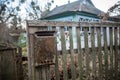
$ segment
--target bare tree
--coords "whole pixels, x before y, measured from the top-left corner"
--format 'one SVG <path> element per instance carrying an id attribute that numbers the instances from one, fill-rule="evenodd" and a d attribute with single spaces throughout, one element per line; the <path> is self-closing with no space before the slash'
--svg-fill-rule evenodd
<path id="1" fill-rule="evenodd" d="M 120 1 L 117 2 L 117 3 L 108 9 L 108 13 L 111 14 L 116 15 L 120 15 Z"/>
<path id="2" fill-rule="evenodd" d="M 0 31 L 3 32 L 4 30 L 4 28 L 2 27 L 6 27 L 6 28 L 8 27 L 8 23 L 11 28 L 10 29 L 5 29 L 5 30 L 9 30 L 4 32 L 4 33 L 8 33 L 8 31 L 10 35 L 16 38 L 17 36 L 17 39 L 19 35 L 22 31 L 21 28 L 22 30 L 22 25 L 21 23 L 26 20 L 26 18 L 25 18 L 20 14 L 22 10 L 21 9 L 23 6 L 23 4 L 27 5 L 25 6 L 24 7 L 26 11 L 27 12 L 23 14 L 27 14 L 29 15 L 26 17 L 30 17 L 28 19 L 32 19 L 36 20 L 40 19 L 41 15 L 41 13 L 43 13 L 45 11 L 49 11 L 52 4 L 53 3 L 55 2 L 53 0 L 49 1 L 46 1 L 48 2 L 44 4 L 44 9 L 42 8 L 43 4 L 42 5 L 38 4 L 41 2 L 38 0 L 0 0 L 0 23 L 4 24 L 7 26 L 1 25 L 0 24 L 1 29 Z M 2 33 L 0 33 L 1 37 L 2 35 Z M 16 4 L 16 6 L 12 5 L 15 4 Z M 8 38 L 7 35 L 6 38 Z"/>
<path id="3" fill-rule="evenodd" d="M 51 6 L 54 2 L 54 0 L 52 0 L 49 2 L 48 2 L 45 4 L 43 5 L 45 6 L 43 10 L 43 8 L 40 4 L 39 0 L 31 0 L 30 4 L 27 5 L 29 6 L 25 8 L 27 13 L 30 18 L 30 19 L 39 20 L 41 18 L 41 14 L 46 11 L 49 11 L 51 7 Z"/>
<path id="4" fill-rule="evenodd" d="M 10 19 L 14 17 L 14 15 L 17 15 L 17 13 L 20 9 L 19 10 L 19 6 L 14 7 L 13 8 L 12 3 L 14 3 L 14 0 L 0 0 L 0 21 L 1 23 L 5 23 L 9 21 Z"/>
<path id="5" fill-rule="evenodd" d="M 101 21 L 103 22 L 107 20 L 109 20 L 107 19 L 111 16 L 117 16 L 117 18 L 120 18 L 120 1 L 117 2 L 117 3 L 108 9 L 107 13 L 104 13 L 100 15 Z"/>

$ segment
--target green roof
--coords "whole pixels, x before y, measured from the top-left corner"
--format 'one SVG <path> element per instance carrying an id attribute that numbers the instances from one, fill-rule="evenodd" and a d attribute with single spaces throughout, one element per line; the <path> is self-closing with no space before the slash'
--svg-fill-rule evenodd
<path id="1" fill-rule="evenodd" d="M 44 17 L 43 15 L 41 19 L 50 19 L 54 18 L 67 16 L 75 14 L 89 16 L 93 16 L 91 17 L 95 16 L 95 17 L 100 14 L 103 13 L 103 12 L 96 8 L 91 1 L 92 0 L 80 0 L 70 3 L 60 6 L 57 7 L 50 11 L 45 14 L 44 13 Z"/>

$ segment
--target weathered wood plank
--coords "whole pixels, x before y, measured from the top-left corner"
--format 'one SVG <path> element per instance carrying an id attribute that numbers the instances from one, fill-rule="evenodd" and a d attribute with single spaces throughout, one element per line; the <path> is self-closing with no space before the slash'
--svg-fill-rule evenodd
<path id="1" fill-rule="evenodd" d="M 56 80 L 60 80 L 60 76 L 59 67 L 58 60 L 58 56 L 59 52 L 57 50 L 55 57 L 55 74 Z"/>
<path id="2" fill-rule="evenodd" d="M 31 80 L 35 80 L 35 60 L 33 59 L 35 59 L 34 46 L 34 35 L 32 34 L 33 35 L 29 35 L 31 36 L 30 39 L 30 45 L 31 49 L 30 52 L 31 50 L 30 54 L 31 53 L 29 58 L 31 59 L 31 65 L 30 63 L 31 69 L 31 73 L 32 71 L 31 76 L 30 80 L 31 78 Z M 31 43 L 32 41 L 32 45 Z"/>
<path id="3" fill-rule="evenodd" d="M 12 49 L 8 50 L 0 51 L 0 58 L 1 56 L 0 65 L 1 69 L 0 70 L 1 71 L 0 76 L 1 80 L 17 80 L 18 79 L 17 75 L 17 71 L 16 67 L 17 69 L 16 62 L 16 49 Z"/>
<path id="4" fill-rule="evenodd" d="M 107 38 L 106 29 L 108 28 L 104 27 L 106 28 L 103 28 L 104 41 L 104 54 L 105 58 L 104 56 L 105 60 L 105 80 L 108 80 L 108 53 L 107 42 Z"/>
<path id="5" fill-rule="evenodd" d="M 39 80 L 41 76 L 40 76 L 39 72 L 40 74 L 40 70 L 39 69 L 41 68 L 37 68 L 36 70 L 35 68 L 35 80 Z"/>
<path id="6" fill-rule="evenodd" d="M 82 55 L 81 42 L 80 30 L 80 26 L 78 27 L 77 28 L 77 32 L 76 30 L 77 36 L 77 42 L 78 54 L 78 59 L 79 71 L 79 79 L 82 80 L 83 80 L 83 70 L 82 63 L 83 59 L 82 61 Z"/>
<path id="7" fill-rule="evenodd" d="M 0 80 L 2 80 L 2 64 L 0 64 L 0 76 Z M 0 50 L 0 63 L 1 63 L 2 61 L 1 56 L 2 58 L 1 52 Z"/>
<path id="8" fill-rule="evenodd" d="M 85 52 L 86 64 L 86 72 L 85 70 L 86 74 L 87 75 L 85 75 L 88 80 L 89 76 L 89 74 L 90 68 L 89 70 L 90 66 L 89 56 L 90 54 L 89 53 L 88 40 L 88 33 L 87 32 L 88 28 L 86 27 L 84 27 L 84 36 L 85 48 Z"/>
<path id="9" fill-rule="evenodd" d="M 47 80 L 46 77 L 46 68 L 47 70 L 46 66 L 42 66 L 41 71 L 42 69 L 42 80 Z"/>
<path id="10" fill-rule="evenodd" d="M 62 53 L 63 66 L 63 79 L 66 80 L 68 79 L 68 75 L 67 72 L 68 74 L 67 67 L 67 56 L 66 47 L 65 34 L 64 27 L 61 27 L 61 41 L 62 47 L 62 51 L 63 55 Z"/>
<path id="11" fill-rule="evenodd" d="M 87 22 L 78 23 L 75 25 L 74 25 L 76 22 L 73 24 L 71 23 L 73 22 L 68 22 L 71 24 L 67 25 L 67 22 L 61 22 L 61 25 L 60 22 L 55 23 L 54 21 L 51 21 L 49 22 L 48 23 L 49 24 L 51 24 L 51 27 L 55 27 L 58 26 L 56 27 L 60 26 L 58 27 L 65 26 L 70 26 L 74 27 L 75 26 L 79 26 L 79 24 L 83 27 L 87 27 L 85 26 L 90 27 L 94 26 L 93 25 L 97 27 L 98 27 L 102 24 L 102 28 L 103 27 L 109 26 L 110 27 L 115 26 L 119 26 L 119 24 L 117 23 L 112 23 L 108 25 L 107 23 L 103 23 L 105 24 L 99 23 L 87 23 L 89 22 L 85 23 Z M 46 26 L 44 26 L 44 24 L 41 23 L 43 22 L 39 23 L 39 25 L 29 26 L 28 25 L 27 29 L 28 27 L 27 32 L 29 31 L 29 34 L 33 34 L 37 31 L 41 31 L 43 27 L 43 31 L 44 29 L 44 27 L 46 28 Z M 49 27 L 50 25 L 47 26 Z M 47 23 L 46 21 L 46 25 Z M 52 24 L 53 23 L 55 24 Z M 63 24 L 62 25 L 62 23 L 63 23 Z M 40 25 L 41 25 L 41 26 L 40 27 Z"/>
<path id="12" fill-rule="evenodd" d="M 14 71 L 15 75 L 15 79 L 17 80 L 18 78 L 17 71 L 17 67 L 16 60 L 17 60 L 16 56 L 17 52 L 17 48 L 15 48 L 14 50 L 13 48 L 13 53 L 12 57 L 13 63 L 13 68 L 15 72 Z M 13 75 L 13 77 L 14 77 L 14 76 Z"/>
<path id="13" fill-rule="evenodd" d="M 91 34 L 91 41 L 92 53 L 92 60 L 93 66 L 93 70 L 94 80 L 96 76 L 96 56 L 95 52 L 96 54 L 95 43 L 95 38 L 94 27 L 92 27 L 91 30 L 92 31 Z"/>
<path id="14" fill-rule="evenodd" d="M 51 79 L 50 74 L 50 65 L 45 65 L 46 70 L 45 68 L 46 78 L 46 80 L 50 80 Z"/>
<path id="15" fill-rule="evenodd" d="M 110 76 L 111 80 L 114 80 L 113 75 L 114 71 L 113 73 L 113 28 L 111 27 L 110 26 L 109 31 L 110 37 L 109 35 L 110 39 L 109 37 L 110 43 Z"/>
<path id="16" fill-rule="evenodd" d="M 103 77 L 102 73 L 103 75 L 102 69 L 103 71 L 102 66 L 102 55 L 101 50 L 102 52 L 101 39 L 101 28 L 97 28 L 97 38 L 98 42 L 97 40 L 98 44 L 97 42 L 98 46 L 98 55 L 99 67 L 99 80 L 102 80 L 102 75 Z"/>
<path id="17" fill-rule="evenodd" d="M 18 76 L 18 80 L 21 80 L 24 79 L 24 76 L 23 76 L 23 68 L 22 68 L 22 48 L 20 48 L 20 47 L 16 48 L 16 50 L 17 52 L 16 52 L 16 56 L 18 56 L 16 57 L 18 62 L 16 63 L 16 66 L 17 66 L 17 76 Z M 18 51 L 17 50 L 18 50 Z"/>
<path id="18" fill-rule="evenodd" d="M 115 27 L 114 32 L 114 37 L 115 41 L 114 39 L 115 43 L 115 54 L 114 52 L 115 56 L 115 80 L 118 80 L 118 39 L 117 41 L 118 37 L 117 39 L 118 32 L 117 27 Z"/>
<path id="19" fill-rule="evenodd" d="M 39 76 L 38 80 L 42 80 L 42 66 L 41 66 L 37 69 L 39 70 L 38 74 L 39 72 Z"/>
<path id="20" fill-rule="evenodd" d="M 118 42 L 119 40 L 119 47 L 118 45 L 119 49 L 118 47 L 119 50 L 118 55 L 119 55 L 118 59 L 119 71 L 120 73 L 120 26 L 119 29 L 119 33 L 118 31 L 119 37 Z M 117 79 L 120 79 L 120 75 L 119 78 Z"/>
<path id="21" fill-rule="evenodd" d="M 59 21 L 53 21 L 39 20 L 29 20 L 28 19 L 27 24 L 29 27 L 35 26 L 33 27 L 38 26 L 38 27 L 51 26 L 79 26 L 80 23 L 82 25 L 80 26 L 85 26 L 85 27 L 89 25 L 89 27 L 95 25 L 97 27 L 99 27 L 100 24 L 104 25 L 101 27 L 105 27 L 106 25 L 109 26 L 114 26 L 112 25 L 117 26 L 119 26 L 120 24 L 120 22 L 101 22 L 103 23 L 99 22 L 85 22 L 79 23 L 81 22 L 66 21 L 65 22 L 61 21 L 57 22 Z"/>
<path id="22" fill-rule="evenodd" d="M 27 46 L 28 59 L 28 76 L 29 80 L 32 80 L 33 76 L 32 78 L 32 64 L 31 53 L 32 55 L 31 50 L 31 41 L 32 43 L 31 36 L 33 36 L 29 34 L 29 28 L 27 27 L 28 28 L 27 31 L 27 42 L 28 48 Z"/>
<path id="23" fill-rule="evenodd" d="M 57 50 L 56 48 L 55 60 L 55 78 L 56 80 L 60 80 L 60 76 L 59 67 L 58 61 L 59 57 L 58 58 L 59 54 L 59 50 L 58 52 Z M 54 25 L 52 28 L 53 31 L 56 31 L 56 27 Z M 56 37 L 56 47 L 57 49 L 57 35 Z"/>
<path id="24" fill-rule="evenodd" d="M 75 54 L 74 56 L 75 52 L 74 54 L 73 43 L 73 38 L 72 31 L 72 27 L 69 27 L 69 32 L 70 44 L 70 52 L 71 64 L 71 70 L 72 76 L 72 80 L 75 80 L 76 79 L 76 75 L 75 66 L 74 58 Z"/>

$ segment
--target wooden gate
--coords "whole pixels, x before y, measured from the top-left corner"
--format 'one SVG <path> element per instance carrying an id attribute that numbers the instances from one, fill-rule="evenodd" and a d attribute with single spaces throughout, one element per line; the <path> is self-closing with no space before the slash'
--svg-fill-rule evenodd
<path id="1" fill-rule="evenodd" d="M 0 80 L 17 80 L 17 74 L 16 71 L 17 73 L 16 66 L 16 55 L 15 57 L 16 52 L 15 51 L 17 50 L 10 48 L 8 49 L 0 49 Z"/>
<path id="2" fill-rule="evenodd" d="M 83 23 L 77 22 L 66 22 L 46 21 L 27 21 L 27 26 L 28 46 L 28 50 L 29 58 L 28 56 L 29 65 L 28 63 L 29 69 L 29 80 L 119 80 L 120 78 L 120 23 L 111 22 L 97 23 L 81 22 Z M 35 41 L 34 40 L 34 34 L 39 31 L 56 31 L 56 43 L 57 49 L 56 47 L 56 52 L 54 55 L 55 64 L 49 65 L 49 70 L 48 68 L 42 72 L 41 73 L 42 69 L 44 68 L 38 68 L 41 69 L 41 70 L 37 71 L 35 64 L 36 56 L 34 45 L 37 42 Z M 44 79 L 37 76 L 41 76 L 42 75 L 43 76 L 48 74 L 49 78 L 46 76 Z M 65 30 L 66 26 L 68 30 L 66 32 Z M 41 45 L 39 44 L 38 44 L 36 45 Z M 47 45 L 45 46 L 50 46 L 48 45 Z"/>
<path id="3" fill-rule="evenodd" d="M 0 80 L 23 80 L 23 75 L 22 71 L 23 73 L 22 66 L 22 55 L 21 48 L 17 47 L 13 48 L 14 47 L 7 47 L 5 44 L 4 47 L 0 47 Z"/>

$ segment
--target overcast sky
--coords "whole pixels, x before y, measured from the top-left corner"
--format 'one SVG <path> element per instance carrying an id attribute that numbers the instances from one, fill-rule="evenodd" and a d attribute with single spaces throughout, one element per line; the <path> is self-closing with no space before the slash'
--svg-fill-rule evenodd
<path id="1" fill-rule="evenodd" d="M 97 8 L 105 12 L 107 12 L 108 9 L 110 8 L 111 6 L 113 6 L 115 3 L 118 2 L 119 0 L 91 0 L 95 6 Z M 51 7 L 54 8 L 57 4 L 59 7 L 60 5 L 67 4 L 68 3 L 68 0 L 54 0 L 54 5 Z M 73 2 L 78 0 L 70 0 L 70 2 Z M 45 1 L 45 0 L 44 0 Z M 47 1 L 47 0 L 46 1 Z"/>
<path id="2" fill-rule="evenodd" d="M 120 0 L 91 0 L 95 6 L 97 8 L 101 10 L 102 11 L 107 12 L 108 9 Z M 57 6 L 63 5 L 68 3 L 68 1 L 73 2 L 78 0 L 54 0 L 54 4 L 52 4 L 51 9 L 55 8 L 57 4 Z M 47 2 L 48 1 L 52 1 L 50 0 L 37 0 L 39 1 L 38 4 L 42 6 L 43 10 L 44 8 L 44 7 Z M 22 7 L 22 12 L 20 12 L 24 15 L 25 15 L 24 12 L 25 14 L 25 9 L 24 8 L 26 7 Z M 27 0 L 27 1 L 26 4 L 25 4 L 22 6 L 26 6 L 27 3 L 28 4 L 29 4 L 31 0 Z M 14 4 L 12 5 L 16 5 L 18 4 Z M 14 0 L 17 1 L 19 0 Z M 17 3 L 17 2 L 16 1 L 16 3 Z"/>

